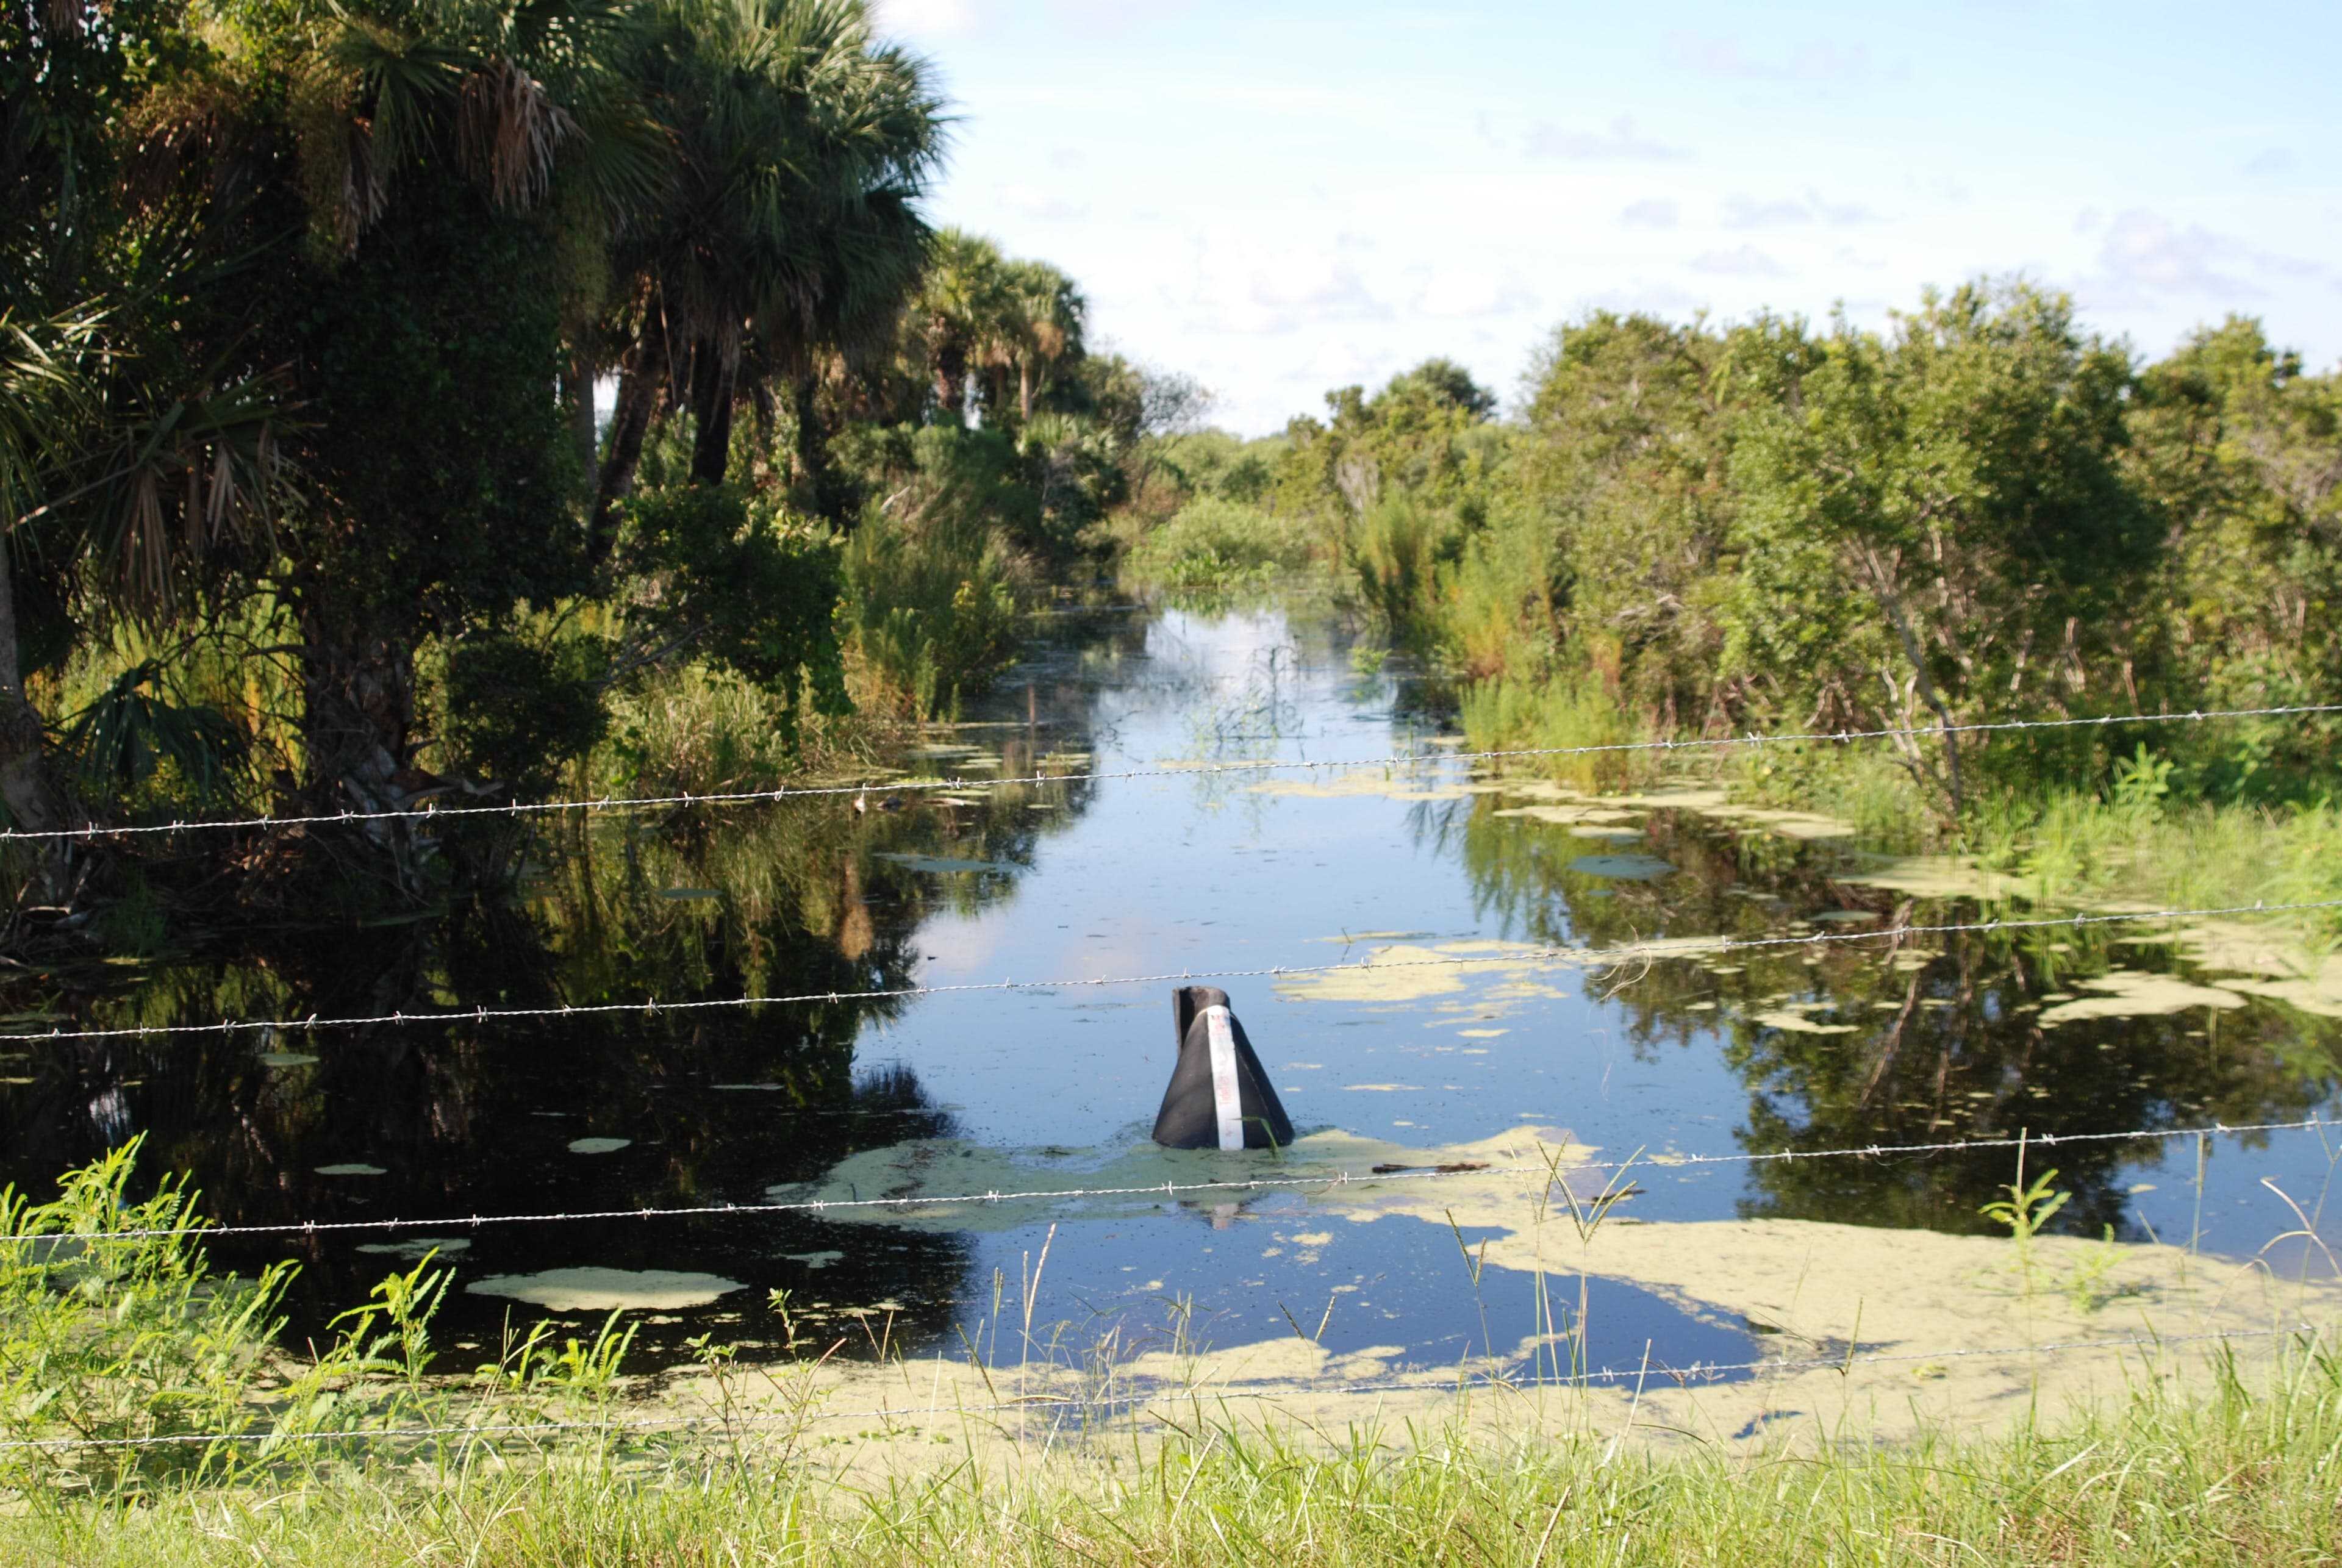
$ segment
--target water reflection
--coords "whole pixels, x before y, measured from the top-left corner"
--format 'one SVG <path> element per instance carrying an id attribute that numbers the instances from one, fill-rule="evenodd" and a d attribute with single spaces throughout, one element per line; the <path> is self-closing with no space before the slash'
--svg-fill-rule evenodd
<path id="1" fill-rule="evenodd" d="M 1596 979 L 1636 1057 L 1708 1050 L 1711 1039 L 1749 1097 L 1738 1144 L 1756 1154 L 2299 1120 L 2329 1103 L 2335 1088 L 2337 1030 L 2287 1008 L 2230 996 L 2235 1006 L 2043 1023 L 2044 1008 L 2072 1000 L 2075 984 L 2109 972 L 2167 974 L 2176 969 L 2168 939 L 2148 930 L 2080 929 L 1957 933 L 1764 947 L 1609 970 Z M 1548 824 L 1500 816 L 1496 796 L 1425 814 L 1419 831 L 1459 844 L 1481 908 L 1511 934 L 1547 943 L 1626 944 L 1717 934 L 1748 941 L 1875 927 L 1967 924 L 1988 916 L 1970 899 L 1915 900 L 1847 879 L 1863 863 L 1847 846 L 1741 831 L 1689 812 L 1653 810 L 1640 827 L 1611 835 L 1675 869 L 1646 880 L 1587 872 L 1589 837 L 1564 837 Z M 1997 1149 L 1903 1159 L 1791 1160 L 1752 1165 L 1738 1214 L 1977 1233 L 1995 1228 L 1979 1212 L 2012 1177 L 2013 1157 Z M 2148 1240 L 2128 1191 L 2138 1166 L 2166 1158 L 2163 1139 L 2065 1144 L 2033 1159 L 2073 1194 L 2052 1228 L 2076 1233 Z"/>
<path id="2" fill-rule="evenodd" d="M 353 1027 L 27 1045 L 0 1093 L 8 1180 L 44 1193 L 56 1174 L 143 1133 L 160 1169 L 188 1172 L 216 1221 L 252 1225 L 681 1206 L 756 1199 L 775 1180 L 812 1180 L 858 1148 L 951 1134 L 956 1124 L 906 1065 L 856 1062 L 857 1042 L 902 1013 L 903 1000 L 852 995 L 918 984 L 922 928 L 940 913 L 970 915 L 1009 895 L 1042 843 L 1087 809 L 1089 784 L 991 785 L 983 780 L 1086 768 L 1090 682 L 1042 659 L 1015 696 L 1026 717 L 937 732 L 901 764 L 908 774 L 970 779 L 967 788 L 866 801 L 836 795 L 719 814 L 539 818 L 512 896 L 460 902 L 426 918 L 370 926 L 264 927 L 189 934 L 184 951 L 140 965 L 113 964 L 23 977 L 8 989 L 16 1027 L 173 1026 L 235 1017 L 410 1016 Z M 906 1330 L 939 1332 L 949 1304 L 966 1293 L 967 1250 L 951 1236 L 908 1237 L 841 1255 L 817 1223 L 777 1217 L 410 1230 L 456 1243 L 467 1275 L 521 1275 L 589 1260 L 602 1269 L 698 1271 L 740 1284 L 719 1303 L 752 1343 L 772 1325 L 759 1308 L 767 1288 L 790 1287 L 815 1313 L 824 1300 L 892 1302 Z M 288 1253 L 304 1259 L 294 1330 L 313 1331 L 415 1248 L 365 1233 L 215 1241 L 219 1261 L 245 1268 Z M 841 999 L 748 1009 L 558 1015 L 563 1007 L 836 992 Z M 458 1293 L 443 1320 L 457 1336 L 491 1337 L 509 1303 Z M 535 1020 L 414 1022 L 465 1006 L 547 1010 Z M 687 1324 L 653 1318 L 646 1348 L 671 1353 Z"/>
<path id="3" fill-rule="evenodd" d="M 965 726 L 930 735 L 904 765 L 972 781 L 895 811 L 844 796 L 720 815 L 561 821 L 531 835 L 517 895 L 398 925 L 189 934 L 185 951 L 145 964 L 25 977 L 7 991 L 18 1028 L 625 1003 L 1235 969 L 1265 973 L 1230 985 L 1296 1123 L 1424 1154 L 1536 1128 L 1603 1148 L 1765 1152 L 2289 1119 L 2331 1103 L 2335 1027 L 2253 995 L 2125 1016 L 2063 1014 L 2096 977 L 2172 972 L 2175 951 L 2134 930 L 1962 934 L 1712 953 L 1582 974 L 1523 948 L 1502 965 L 1302 984 L 1265 972 L 1360 958 L 1390 944 L 1486 954 L 1496 936 L 1536 944 L 1785 936 L 1966 919 L 1974 902 L 1884 887 L 1841 846 L 1676 804 L 1571 802 L 1523 781 L 1475 781 L 1463 765 L 995 785 L 1014 774 L 1266 756 L 1287 762 L 1424 749 L 1420 687 L 1350 670 L 1340 621 L 1254 616 L 1071 618 Z M 30 1187 L 139 1132 L 231 1222 L 435 1219 L 468 1283 L 580 1269 L 706 1275 L 708 1304 L 645 1311 L 646 1348 L 671 1358 L 697 1333 L 767 1347 L 784 1333 L 766 1293 L 786 1288 L 801 1324 L 858 1349 L 955 1350 L 1050 1247 L 1044 1316 L 1195 1313 L 1226 1342 L 1286 1336 L 1338 1297 L 1326 1343 L 1442 1363 L 1491 1340 L 1445 1197 L 1355 1223 L 1299 1189 L 1232 1203 L 1064 1204 L 963 1225 L 792 1214 L 466 1228 L 464 1215 L 745 1203 L 876 1167 L 874 1151 L 954 1147 L 994 1170 L 970 1187 L 956 1164 L 931 1173 L 952 1192 L 1084 1185 L 1142 1152 L 1167 1068 L 1162 987 L 1087 987 L 673 1012 L 33 1047 L 0 1069 L 6 1174 Z M 1649 1170 L 1620 1223 L 1767 1216 L 1974 1232 L 2014 1162 L 1996 1153 Z M 2141 1198 L 2141 1167 L 2169 1159 L 2168 1190 L 2193 1175 L 2194 1148 L 2125 1141 L 2057 1147 L 2066 1229 L 2186 1240 L 2193 1216 L 2172 1191 Z M 306 1260 L 297 1333 L 353 1301 L 411 1249 L 361 1233 L 217 1247 L 240 1267 L 295 1251 Z M 1594 1335 L 1670 1361 L 1731 1359 L 1737 1322 L 1618 1283 Z M 455 1294 L 447 1332 L 477 1344 L 538 1312 L 525 1297 Z M 2220 1191 L 2207 1244 L 2247 1253 L 2278 1228 Z M 1496 1271 L 1484 1294 L 1498 1346 L 1532 1326 L 1518 1277 Z"/>

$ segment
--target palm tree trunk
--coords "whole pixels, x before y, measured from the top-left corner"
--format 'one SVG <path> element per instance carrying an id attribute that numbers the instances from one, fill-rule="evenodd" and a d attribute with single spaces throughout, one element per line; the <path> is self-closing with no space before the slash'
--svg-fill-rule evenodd
<path id="1" fill-rule="evenodd" d="M 830 464 L 827 453 L 827 434 L 822 424 L 816 400 L 817 381 L 809 370 L 792 378 L 791 390 L 796 459 L 816 514 L 842 529 L 850 529 L 855 520 L 851 497 Z"/>
<path id="2" fill-rule="evenodd" d="M 693 385 L 696 431 L 691 475 L 696 485 L 721 485 L 727 469 L 737 370 L 736 363 L 725 363 L 727 357 L 707 349 L 696 354 Z"/>
<path id="3" fill-rule="evenodd" d="M 646 436 L 665 385 L 667 369 L 664 334 L 654 326 L 646 333 L 625 361 L 614 411 L 608 456 L 601 464 L 588 544 L 590 564 L 598 566 L 608 557 L 616 537 L 616 505 L 631 493 Z"/>
<path id="4" fill-rule="evenodd" d="M 583 481 L 590 483 L 597 481 L 596 394 L 592 363 L 581 349 L 574 353 L 563 374 L 561 392 L 569 417 L 571 438 Z"/>
<path id="5" fill-rule="evenodd" d="M 946 339 L 936 347 L 933 369 L 937 399 L 942 411 L 956 423 L 964 423 L 964 408 L 966 358 L 965 350 L 956 340 Z"/>
<path id="6" fill-rule="evenodd" d="M 45 770 L 45 729 L 39 715 L 23 694 L 9 553 L 5 538 L 0 538 L 0 798 L 20 831 L 43 832 L 54 827 L 59 813 Z"/>

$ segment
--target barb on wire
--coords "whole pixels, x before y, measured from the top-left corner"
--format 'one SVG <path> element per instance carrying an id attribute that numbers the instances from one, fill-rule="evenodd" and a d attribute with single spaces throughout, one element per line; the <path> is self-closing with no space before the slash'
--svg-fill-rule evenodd
<path id="1" fill-rule="evenodd" d="M 1040 1394 L 987 1403 L 696 1415 L 581 1421 L 444 1424 L 343 1430 L 177 1433 L 121 1438 L 77 1437 L 0 1442 L 0 1452 L 45 1452 L 242 1443 L 298 1443 L 536 1436 L 575 1432 L 685 1432 L 839 1421 L 889 1421 L 918 1416 L 976 1416 L 1016 1413 L 1134 1411 L 1164 1403 L 1415 1393 L 1526 1392 L 1655 1378 L 1684 1383 L 1721 1381 L 1735 1374 L 1836 1370 L 1859 1365 L 1966 1359 L 1983 1360 L 2114 1349 L 2156 1349 L 2184 1343 L 2320 1335 L 2318 1326 L 2305 1323 L 2269 1330 L 2215 1331 L 2179 1335 L 2134 1335 L 2042 1344 L 1940 1349 L 1923 1353 L 1857 1353 L 1797 1361 L 1775 1358 L 1674 1368 L 1653 1364 L 1546 1376 L 1320 1384 L 1294 1380 L 1266 1380 L 1197 1385 L 1104 1397 Z"/>
<path id="2" fill-rule="evenodd" d="M 2122 714 L 2046 721 L 2032 720 L 1852 731 L 1765 734 L 1545 748 L 1396 754 L 1376 757 L 1312 761 L 1263 759 L 1034 774 L 1003 779 L 960 778 L 895 780 L 751 791 L 445 806 L 439 805 L 134 825 L 97 825 L 39 831 L 0 830 L 0 842 L 111 838 L 205 831 L 253 830 L 464 817 L 746 804 L 793 799 L 959 790 L 1016 784 L 1046 784 L 1233 773 L 1402 766 L 1437 762 L 1503 761 L 1641 751 L 1694 751 L 1736 746 L 1815 743 L 1847 744 L 1876 739 L 2207 721 L 2221 719 L 2342 714 L 2342 704 L 2300 704 L 2261 708 Z"/>
<path id="3" fill-rule="evenodd" d="M 1105 1197 L 1159 1197 L 1303 1188 L 1323 1189 L 1511 1175 L 1551 1175 L 1554 1166 L 1536 1164 L 1414 1167 L 1396 1171 L 1321 1171 L 1306 1174 L 1147 1184 L 843 1199 L 806 1199 L 763 1203 L 410 1219 L 397 1218 L 236 1225 L 197 1224 L 75 1234 L 77 1241 L 150 1239 L 192 1235 L 319 1235 L 335 1233 L 471 1228 L 483 1225 L 720 1217 L 880 1209 L 897 1211 L 983 1203 L 1051 1202 Z M 1846 1157 L 1878 1159 L 1974 1151 L 2132 1140 L 2160 1140 L 2306 1130 L 2331 1124 L 2315 1117 L 2288 1122 L 2092 1133 L 1732 1154 L 1663 1154 L 1633 1161 L 1573 1161 L 1569 1171 L 1618 1171 L 1637 1164 L 1668 1168 L 1766 1164 Z"/>
<path id="4" fill-rule="evenodd" d="M 1916 925 L 1760 938 L 1689 937 L 1597 948 L 1557 946 L 1525 953 L 1456 955 L 1374 963 L 1367 961 L 1093 977 L 969 983 L 664 1002 L 654 1000 L 533 1007 L 485 1007 L 320 1018 L 222 1020 L 205 1024 L 127 1025 L 106 1029 L 0 1034 L 0 1044 L 63 1043 L 275 1030 L 291 1032 L 324 1029 L 704 1011 L 768 1005 L 866 1002 L 959 994 L 1035 991 L 1235 978 L 1292 977 L 1362 970 L 1555 964 L 1603 967 L 1621 962 L 1921 935 L 2077 927 L 2110 924 L 2287 913 L 2342 907 L 2342 899 Z"/>

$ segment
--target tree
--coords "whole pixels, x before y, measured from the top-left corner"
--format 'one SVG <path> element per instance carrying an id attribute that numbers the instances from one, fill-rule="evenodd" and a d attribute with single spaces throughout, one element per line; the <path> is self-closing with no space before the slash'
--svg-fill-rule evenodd
<path id="1" fill-rule="evenodd" d="M 999 336 L 1009 310 L 1005 260 L 993 241 L 956 229 L 945 229 L 935 236 L 924 278 L 913 305 L 912 336 L 931 379 L 936 407 L 949 420 L 965 424 L 970 375 Z"/>
<path id="2" fill-rule="evenodd" d="M 2134 380 L 2126 351 L 2080 333 L 2066 297 L 2013 285 L 1964 287 L 1897 320 L 1891 337 L 1861 333 L 1842 320 L 1792 396 L 1758 414 L 1734 451 L 1733 474 L 1743 494 L 1738 543 L 1745 553 L 1727 659 L 1763 664 L 1819 706 L 1908 729 L 1931 717 L 1939 732 L 1940 764 L 1906 735 L 1902 760 L 1953 815 L 1967 797 L 1965 725 L 1983 717 L 2137 700 L 2128 646 L 2140 584 L 2157 554 L 2157 518 L 2125 476 L 2126 412 Z"/>
<path id="3" fill-rule="evenodd" d="M 137 0 L 98 9 L 66 4 L 11 8 L 0 20 L 0 796 L 21 828 L 51 827 L 65 805 L 47 771 L 43 722 L 23 694 L 28 653 L 35 668 L 61 660 L 76 637 L 75 615 L 93 612 L 153 619 L 171 612 L 188 576 L 224 544 L 246 544 L 280 488 L 272 375 L 186 344 L 181 316 L 201 291 L 245 272 L 233 259 L 206 255 L 163 166 L 190 116 L 158 113 L 194 52 L 176 41 L 176 7 Z M 217 106 L 195 114 L 197 135 Z"/>
<path id="4" fill-rule="evenodd" d="M 890 321 L 916 282 L 929 235 L 915 206 L 942 153 L 943 119 L 924 64 L 902 49 L 875 45 L 861 0 L 662 0 L 630 67 L 673 150 L 651 199 L 629 217 L 610 254 L 620 307 L 606 335 L 622 375 L 609 448 L 597 485 L 596 552 L 607 550 L 616 503 L 630 491 L 644 437 L 664 403 L 688 408 L 695 421 L 694 481 L 719 484 L 727 471 L 735 405 L 774 375 L 809 380 L 822 352 L 859 347 Z"/>
<path id="5" fill-rule="evenodd" d="M 1016 419 L 1028 423 L 1036 412 L 1036 396 L 1048 386 L 1052 375 L 1085 356 L 1084 331 L 1087 305 L 1072 278 L 1045 262 L 1022 259 L 1004 263 L 990 302 L 998 314 L 992 322 L 976 328 L 986 375 L 986 407 L 988 418 L 1006 419 L 1012 405 L 1008 380 L 1014 376 Z"/>

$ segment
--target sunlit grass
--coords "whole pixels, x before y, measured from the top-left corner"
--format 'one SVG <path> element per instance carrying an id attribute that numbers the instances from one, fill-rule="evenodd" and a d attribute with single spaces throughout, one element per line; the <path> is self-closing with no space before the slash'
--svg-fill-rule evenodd
<path id="1" fill-rule="evenodd" d="M 175 1564 L 463 1563 L 480 1565 L 1053 1563 L 2287 1563 L 2327 1561 L 2342 1545 L 2335 1467 L 2342 1458 L 2342 1364 L 2314 1348 L 2294 1353 L 2250 1384 L 2227 1365 L 2207 1397 L 2173 1396 L 2150 1374 L 2109 1408 L 1986 1438 L 1937 1430 L 1907 1445 L 1873 1446 L 1857 1427 L 1807 1418 L 1736 1449 L 1654 1433 L 1619 1442 L 1586 1428 L 1516 1432 L 1460 1420 L 1420 1428 L 1370 1419 L 1334 1433 L 1208 1409 L 1174 1415 L 1146 1441 L 1003 1449 L 983 1433 L 939 1448 L 932 1468 L 878 1480 L 725 1450 L 622 1465 L 589 1453 L 555 1464 L 474 1464 L 449 1475 L 371 1472 L 228 1492 L 177 1492 L 135 1506 L 39 1501 L 0 1521 L 4 1560 L 103 1568 Z"/>

